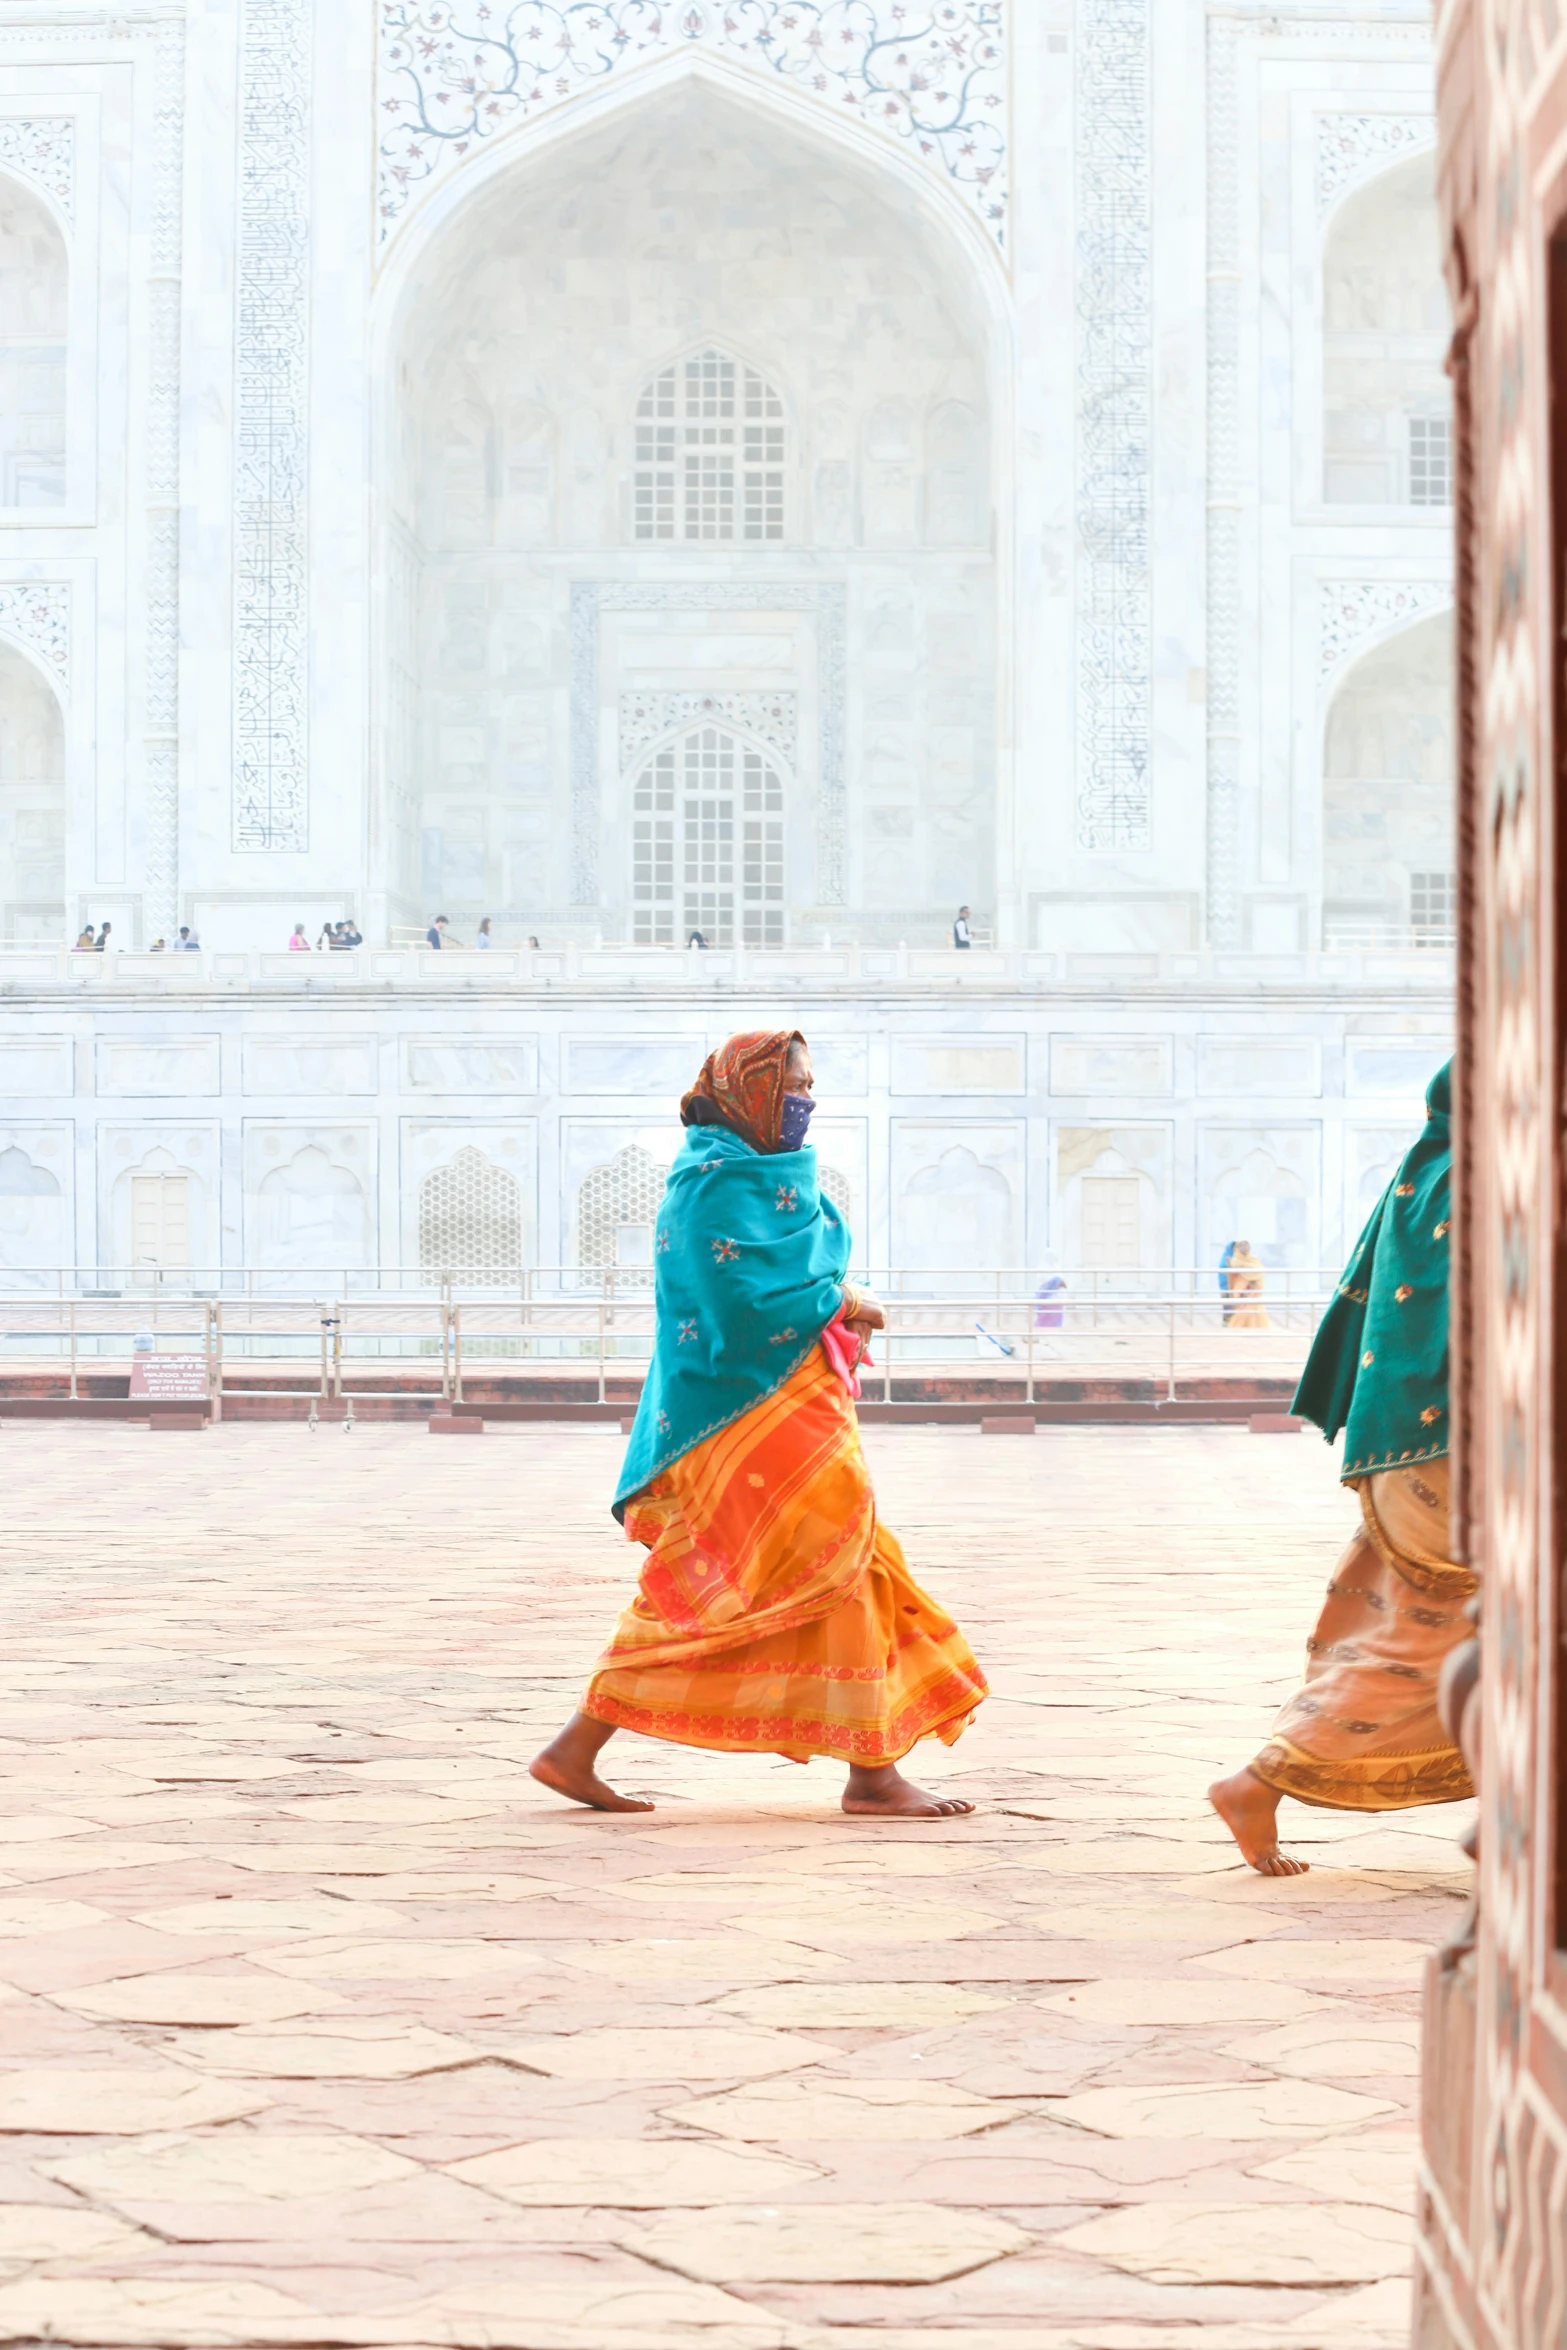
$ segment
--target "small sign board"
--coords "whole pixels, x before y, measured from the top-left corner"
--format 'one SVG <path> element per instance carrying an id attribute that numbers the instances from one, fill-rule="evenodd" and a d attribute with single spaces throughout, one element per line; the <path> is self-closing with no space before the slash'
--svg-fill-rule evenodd
<path id="1" fill-rule="evenodd" d="M 129 1391 L 130 1397 L 173 1402 L 206 1401 L 208 1394 L 208 1367 L 206 1355 L 145 1354 L 134 1357 Z"/>

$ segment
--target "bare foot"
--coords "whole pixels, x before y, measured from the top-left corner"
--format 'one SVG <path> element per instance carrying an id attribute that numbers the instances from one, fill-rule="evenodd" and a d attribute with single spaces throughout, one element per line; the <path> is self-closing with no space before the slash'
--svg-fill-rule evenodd
<path id="1" fill-rule="evenodd" d="M 1281 1795 L 1245 1768 L 1230 1777 L 1214 1783 L 1208 1791 L 1208 1800 L 1231 1833 L 1245 1861 L 1260 1874 L 1271 1877 L 1288 1877 L 1307 1872 L 1309 1864 L 1282 1854 L 1277 1837 L 1277 1810 Z"/>
<path id="2" fill-rule="evenodd" d="M 531 1778 L 567 1798 L 593 1808 L 615 1812 L 643 1812 L 655 1809 L 651 1801 L 622 1796 L 599 1777 L 595 1768 L 596 1757 L 612 1733 L 612 1729 L 578 1713 L 553 1742 L 537 1756 L 529 1766 Z"/>
<path id="3" fill-rule="evenodd" d="M 852 1765 L 842 1799 L 842 1809 L 847 1814 L 910 1818 L 933 1818 L 972 1814 L 976 1806 L 964 1798 L 939 1798 L 904 1778 L 894 1764 L 874 1768 Z"/>

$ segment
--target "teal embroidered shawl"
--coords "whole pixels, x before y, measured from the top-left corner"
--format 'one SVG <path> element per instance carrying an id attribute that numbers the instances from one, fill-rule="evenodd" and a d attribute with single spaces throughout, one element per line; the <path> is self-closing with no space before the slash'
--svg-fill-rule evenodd
<path id="1" fill-rule="evenodd" d="M 1443 1456 L 1449 1450 L 1448 1389 L 1451 1061 L 1427 1088 L 1427 1124 L 1369 1219 L 1314 1341 L 1292 1408 L 1319 1426 L 1329 1441 L 1346 1428 L 1341 1480 Z"/>
<path id="2" fill-rule="evenodd" d="M 816 1149 L 762 1154 L 724 1127 L 690 1127 L 670 1172 L 655 1229 L 655 1346 L 612 1507 L 615 1515 L 663 1469 L 773 1393 L 803 1361 L 839 1308 L 851 1239 L 835 1206 L 818 1189 Z"/>

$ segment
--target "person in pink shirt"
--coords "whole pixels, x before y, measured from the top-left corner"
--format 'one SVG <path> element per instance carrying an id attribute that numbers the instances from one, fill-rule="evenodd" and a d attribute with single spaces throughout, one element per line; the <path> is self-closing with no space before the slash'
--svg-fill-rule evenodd
<path id="1" fill-rule="evenodd" d="M 311 952 L 310 943 L 306 934 L 304 923 L 297 923 L 288 944 L 288 952 Z"/>

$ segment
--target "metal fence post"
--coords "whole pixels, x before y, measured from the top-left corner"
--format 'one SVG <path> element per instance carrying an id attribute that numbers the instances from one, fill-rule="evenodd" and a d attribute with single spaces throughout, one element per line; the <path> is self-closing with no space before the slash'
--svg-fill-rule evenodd
<path id="1" fill-rule="evenodd" d="M 76 1301 L 73 1296 L 69 1308 L 70 1371 L 69 1390 L 70 1400 L 78 1400 L 77 1312 Z"/>

